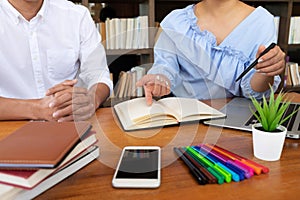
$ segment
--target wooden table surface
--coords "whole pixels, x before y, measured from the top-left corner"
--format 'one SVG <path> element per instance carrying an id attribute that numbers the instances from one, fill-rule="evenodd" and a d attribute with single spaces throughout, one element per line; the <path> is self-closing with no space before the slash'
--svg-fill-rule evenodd
<path id="1" fill-rule="evenodd" d="M 197 199 L 265 199 L 269 200 L 282 199 L 300 199 L 300 140 L 286 139 L 282 155 L 280 161 L 270 162 L 262 161 L 257 159 L 253 156 L 252 141 L 251 133 L 241 131 L 211 127 L 201 124 L 188 124 L 164 128 L 130 132 L 125 132 L 121 129 L 115 116 L 111 108 L 102 108 L 97 111 L 95 116 L 90 120 L 99 140 L 100 152 L 100 157 L 82 169 L 39 196 L 35 199 Z M 270 171 L 268 174 L 256 175 L 250 178 L 240 182 L 225 183 L 221 185 L 216 184 L 206 185 L 198 185 L 183 162 L 177 158 L 172 149 L 176 146 L 181 146 L 194 145 L 207 142 L 216 144 L 231 151 L 269 167 Z M 159 145 L 162 149 L 162 161 L 161 186 L 156 189 L 117 189 L 113 188 L 111 183 L 115 167 L 116 167 L 122 148 L 129 145 Z M 26 123 L 26 121 L 2 121 L 0 124 L 0 139 L 14 130 Z M 226 102 L 223 100 L 215 100 L 207 103 L 219 109 Z M 292 92 L 293 101 L 300 102 L 300 95 Z"/>

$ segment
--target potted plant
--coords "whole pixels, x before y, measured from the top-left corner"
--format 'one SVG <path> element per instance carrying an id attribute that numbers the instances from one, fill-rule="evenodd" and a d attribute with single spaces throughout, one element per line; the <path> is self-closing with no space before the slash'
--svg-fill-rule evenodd
<path id="1" fill-rule="evenodd" d="M 281 154 L 287 130 L 287 128 L 281 125 L 299 110 L 295 111 L 286 117 L 282 118 L 285 112 L 289 106 L 290 102 L 286 97 L 286 93 L 279 92 L 275 99 L 274 91 L 271 86 L 271 92 L 268 102 L 265 96 L 263 97 L 262 102 L 258 102 L 254 97 L 250 97 L 251 100 L 257 112 L 250 108 L 252 112 L 257 119 L 259 123 L 253 125 L 252 128 L 253 145 L 254 155 L 257 158 L 268 161 L 275 161 L 280 159 Z"/>

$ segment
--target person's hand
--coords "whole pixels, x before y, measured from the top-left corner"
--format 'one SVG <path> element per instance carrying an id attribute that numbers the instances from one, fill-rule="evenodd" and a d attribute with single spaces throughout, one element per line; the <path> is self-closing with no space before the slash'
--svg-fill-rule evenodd
<path id="1" fill-rule="evenodd" d="M 61 96 L 64 92 L 65 94 L 65 90 L 67 90 L 73 87 L 77 83 L 77 79 L 72 79 L 74 80 L 67 80 L 52 87 L 47 90 L 46 95 L 47 96 L 53 95 L 56 96 Z"/>
<path id="2" fill-rule="evenodd" d="M 55 112 L 53 113 L 53 117 L 59 121 L 71 121 L 75 120 L 78 121 L 87 119 L 91 117 L 95 110 L 94 102 L 94 95 L 89 92 L 86 88 L 74 87 L 77 81 L 75 79 L 70 81 L 65 81 L 51 88 L 47 91 L 46 95 L 51 95 L 55 98 L 49 103 L 49 108 L 57 108 Z"/>
<path id="3" fill-rule="evenodd" d="M 136 84 L 137 87 L 139 87 L 143 86 L 144 88 L 145 93 L 146 101 L 148 105 L 151 105 L 153 100 L 152 101 L 153 96 L 159 97 L 162 96 L 170 94 L 170 80 L 165 76 L 161 74 L 148 74 L 141 78 Z"/>
<path id="4" fill-rule="evenodd" d="M 45 96 L 44 98 L 40 99 L 34 100 L 35 104 L 34 102 L 35 107 L 33 110 L 34 116 L 36 116 L 36 118 L 40 120 L 53 121 L 58 121 L 53 117 L 53 113 L 57 110 L 57 108 L 53 108 L 49 107 L 50 101 L 51 103 L 54 99 L 54 97 L 52 96 Z"/>
<path id="5" fill-rule="evenodd" d="M 260 58 L 258 63 L 255 67 L 258 73 L 261 73 L 267 76 L 271 76 L 280 75 L 285 69 L 285 53 L 281 50 L 279 46 L 276 46 Z M 258 57 L 263 51 L 266 47 L 262 45 L 259 48 L 256 56 Z"/>
<path id="6" fill-rule="evenodd" d="M 60 97 L 56 98 L 55 101 L 52 102 L 51 106 L 56 107 L 58 107 L 57 111 L 53 113 L 53 117 L 57 119 L 58 119 L 59 122 L 66 121 L 80 121 L 85 120 L 91 117 L 94 113 L 95 112 L 94 99 L 93 95 L 85 88 L 74 87 L 72 90 L 67 90 L 65 94 L 63 94 L 60 99 Z"/>

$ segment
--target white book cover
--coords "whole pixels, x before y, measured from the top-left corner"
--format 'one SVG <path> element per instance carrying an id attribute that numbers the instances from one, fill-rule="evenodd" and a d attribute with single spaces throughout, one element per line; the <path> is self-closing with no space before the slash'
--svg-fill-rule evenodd
<path id="1" fill-rule="evenodd" d="M 106 49 L 111 49 L 110 44 L 110 27 L 109 29 L 110 23 L 110 19 L 107 18 L 105 22 L 105 28 L 106 26 L 105 30 L 106 36 L 106 42 L 105 40 L 106 45 Z"/>
<path id="2" fill-rule="evenodd" d="M 121 47 L 121 22 L 120 18 L 114 18 L 115 32 L 114 42 L 115 44 L 115 49 L 120 49 Z"/>
<path id="3" fill-rule="evenodd" d="M 116 33 L 115 25 L 116 23 L 116 18 L 114 18 L 110 20 L 109 23 L 109 39 L 110 49 L 116 49 L 115 43 Z"/>
<path id="4" fill-rule="evenodd" d="M 294 44 L 294 37 L 295 23 L 295 17 L 291 17 L 290 23 L 289 32 L 288 44 Z"/>
<path id="5" fill-rule="evenodd" d="M 131 90 L 132 92 L 131 96 L 136 97 L 137 95 L 137 89 L 136 85 L 137 79 L 137 72 L 134 67 L 133 69 L 132 67 L 131 71 L 132 77 L 131 75 L 132 79 L 132 83 L 131 87 L 132 86 Z"/>
<path id="6" fill-rule="evenodd" d="M 148 16 L 141 16 L 139 17 L 140 25 L 140 29 L 139 46 L 138 44 L 139 49 L 148 48 L 149 44 L 148 33 Z"/>
<path id="7" fill-rule="evenodd" d="M 300 85 L 300 80 L 299 69 L 298 64 L 293 62 L 289 62 L 288 65 L 290 67 L 291 77 L 292 82 L 294 86 L 296 86 Z"/>
<path id="8" fill-rule="evenodd" d="M 137 49 L 139 48 L 139 44 L 141 35 L 140 18 L 141 17 L 138 17 L 134 18 L 134 25 L 133 40 L 133 45 L 132 49 Z"/>
<path id="9" fill-rule="evenodd" d="M 132 49 L 133 47 L 133 40 L 134 24 L 134 19 L 132 18 L 127 18 L 127 24 L 126 39 L 126 49 Z"/>
<path id="10" fill-rule="evenodd" d="M 294 44 L 300 44 L 300 16 L 295 16 L 294 19 L 294 24 L 295 22 L 294 27 Z"/>
<path id="11" fill-rule="evenodd" d="M 145 68 L 140 66 L 136 66 L 137 67 L 134 67 L 135 72 L 136 70 L 136 78 L 137 82 L 139 80 L 144 76 L 146 72 Z M 143 87 L 137 87 L 136 92 L 137 92 L 136 96 L 138 97 L 142 97 L 144 95 L 144 91 Z"/>
<path id="12" fill-rule="evenodd" d="M 279 31 L 280 17 L 281 16 L 275 16 L 274 19 L 275 26 L 277 35 L 277 39 L 278 41 Z"/>
<path id="13" fill-rule="evenodd" d="M 144 16 L 143 19 L 143 34 L 144 38 L 143 36 L 144 46 L 143 44 L 144 48 L 149 48 L 149 29 L 148 16 Z"/>
<path id="14" fill-rule="evenodd" d="M 120 21 L 120 47 L 121 49 L 125 49 L 126 47 L 126 35 L 127 23 L 127 19 L 125 18 L 121 18 Z"/>

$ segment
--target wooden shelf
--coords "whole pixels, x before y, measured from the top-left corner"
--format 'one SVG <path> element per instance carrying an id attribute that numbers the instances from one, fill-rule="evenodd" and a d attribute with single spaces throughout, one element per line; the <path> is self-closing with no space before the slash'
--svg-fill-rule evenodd
<path id="1" fill-rule="evenodd" d="M 287 87 L 283 88 L 283 91 L 286 92 L 295 92 L 300 93 L 300 86 L 286 86 Z"/>
<path id="2" fill-rule="evenodd" d="M 288 46 L 288 50 L 295 50 L 300 49 L 300 44 L 289 44 Z"/>
<path id="3" fill-rule="evenodd" d="M 109 55 L 146 55 L 151 54 L 153 53 L 153 49 L 151 48 L 147 48 L 149 49 L 122 49 L 110 50 L 106 50 L 106 54 Z"/>

